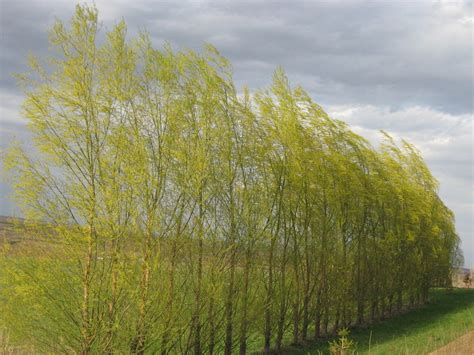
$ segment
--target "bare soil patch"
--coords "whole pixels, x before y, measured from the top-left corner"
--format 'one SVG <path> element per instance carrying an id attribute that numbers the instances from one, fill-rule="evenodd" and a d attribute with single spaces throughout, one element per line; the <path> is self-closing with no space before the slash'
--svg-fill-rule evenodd
<path id="1" fill-rule="evenodd" d="M 452 354 L 461 355 L 467 354 L 470 355 L 474 355 L 474 331 L 470 331 L 470 332 L 449 343 L 446 345 L 429 354 L 432 355 L 454 355 Z"/>

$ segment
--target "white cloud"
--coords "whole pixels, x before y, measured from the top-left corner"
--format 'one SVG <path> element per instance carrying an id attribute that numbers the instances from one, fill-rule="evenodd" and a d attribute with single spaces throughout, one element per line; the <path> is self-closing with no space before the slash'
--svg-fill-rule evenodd
<path id="1" fill-rule="evenodd" d="M 0 129 L 7 123 L 26 123 L 21 117 L 19 112 L 19 108 L 23 100 L 23 96 L 15 92 L 11 92 L 11 91 L 0 88 Z"/>

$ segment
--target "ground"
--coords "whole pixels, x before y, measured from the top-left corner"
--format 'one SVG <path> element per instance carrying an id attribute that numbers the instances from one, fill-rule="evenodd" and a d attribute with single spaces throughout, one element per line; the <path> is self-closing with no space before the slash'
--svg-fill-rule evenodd
<path id="1" fill-rule="evenodd" d="M 396 354 L 428 354 L 442 347 L 456 339 L 474 330 L 474 289 L 455 289 L 451 290 L 438 289 L 430 291 L 430 303 L 424 307 L 406 313 L 365 329 L 355 329 L 351 331 L 350 338 L 357 342 L 357 354 L 385 354 L 389 355 Z M 286 354 L 328 354 L 328 342 L 324 341 L 311 346 L 297 349 L 289 349 Z M 472 341 L 472 337 L 460 338 L 459 342 Z M 474 349 L 474 345 L 469 343 L 464 346 Z M 454 351 L 449 354 L 466 354 Z"/>
<path id="2" fill-rule="evenodd" d="M 436 355 L 469 354 L 474 354 L 474 330 L 468 333 L 451 342 L 437 350 L 429 354 L 431 355 Z"/>

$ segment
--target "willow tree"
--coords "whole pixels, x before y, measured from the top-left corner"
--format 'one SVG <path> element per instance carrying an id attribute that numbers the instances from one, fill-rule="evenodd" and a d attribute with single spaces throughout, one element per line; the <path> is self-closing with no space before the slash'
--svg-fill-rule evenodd
<path id="1" fill-rule="evenodd" d="M 123 138 L 121 127 L 125 124 L 119 114 L 119 104 L 109 93 L 124 87 L 114 87 L 115 81 L 109 80 L 108 61 L 113 59 L 107 49 L 117 43 L 121 25 L 113 32 L 102 50 L 96 49 L 97 13 L 92 9 L 78 7 L 68 32 L 59 21 L 51 31 L 51 41 L 63 58 L 51 60 L 46 66 L 31 58 L 32 75 L 20 77 L 27 96 L 24 105 L 24 115 L 29 119 L 38 154 L 32 158 L 19 149 L 11 152 L 8 165 L 18 173 L 18 196 L 24 207 L 24 212 L 30 221 L 42 221 L 32 226 L 41 233 L 42 228 L 52 242 L 41 246 L 56 256 L 43 259 L 39 267 L 29 272 L 22 267 L 15 270 L 29 276 L 33 281 L 31 294 L 24 294 L 30 307 L 42 310 L 38 312 L 28 312 L 24 322 L 31 322 L 43 311 L 43 321 L 35 319 L 39 324 L 30 330 L 35 333 L 43 329 L 43 334 L 35 334 L 32 339 L 56 349 L 79 349 L 85 353 L 106 346 L 113 335 L 119 306 L 125 307 L 122 290 L 126 278 L 116 261 L 123 252 L 121 236 L 130 232 L 131 218 L 137 210 L 129 181 L 133 178 L 133 172 L 123 166 L 130 162 L 125 150 L 132 147 Z M 51 337 L 52 329 L 44 328 L 50 318 L 57 327 L 58 332 L 66 332 L 58 344 L 58 337 Z M 61 279 L 71 284 L 54 287 L 48 285 L 47 278 Z M 116 76 L 124 74 L 128 69 L 120 67 Z M 57 297 L 63 292 L 71 293 L 69 298 Z M 104 334 L 103 340 L 96 337 L 97 332 Z M 56 312 L 49 313 L 55 304 Z M 35 297 L 37 292 L 45 297 Z M 123 193 L 119 198 L 117 191 Z"/>
<path id="2" fill-rule="evenodd" d="M 33 157 L 21 149 L 11 149 L 6 163 L 16 177 L 17 196 L 32 229 L 44 236 L 43 258 L 27 257 L 11 261 L 10 270 L 30 290 L 13 297 L 19 289 L 6 287 L 6 292 L 12 292 L 13 307 L 26 310 L 23 318 L 12 319 L 10 328 L 27 329 L 38 346 L 64 351 L 74 349 L 83 353 L 121 350 L 141 353 L 156 346 L 174 327 L 161 324 L 168 317 L 161 317 L 163 302 L 166 263 L 160 255 L 161 242 L 173 235 L 176 225 L 184 225 L 197 208 L 197 228 L 191 231 L 201 245 L 204 234 L 206 171 L 206 153 L 211 147 L 201 134 L 210 121 L 223 91 L 216 89 L 219 68 L 225 65 L 211 46 L 205 58 L 190 52 L 174 54 L 169 48 L 159 51 L 153 49 L 145 33 L 131 43 L 126 40 L 126 26 L 122 21 L 106 35 L 105 42 L 99 44 L 99 27 L 96 8 L 79 5 L 69 27 L 58 21 L 49 35 L 56 54 L 44 63 L 31 58 L 31 73 L 19 76 L 26 95 L 23 112 L 29 120 L 37 151 Z M 200 313 L 200 270 L 196 292 L 196 318 Z M 193 329 L 199 338 L 199 319 Z M 183 228 L 177 237 L 182 238 L 185 233 Z M 200 245 L 199 254 L 202 262 L 203 250 Z M 206 94 L 215 95 L 215 100 L 209 99 Z M 210 64 L 214 57 L 217 68 Z M 183 149 L 176 145 L 182 142 Z"/>
<path id="3" fill-rule="evenodd" d="M 78 6 L 69 26 L 57 21 L 49 36 L 54 51 L 50 59 L 30 59 L 31 72 L 19 76 L 26 97 L 22 110 L 33 136 L 34 151 L 11 147 L 5 161 L 25 217 L 23 228 L 32 235 L 32 241 L 4 249 L 0 257 L 1 326 L 7 328 L 15 342 L 32 344 L 42 352 L 107 353 L 224 353 L 281 350 L 288 338 L 295 343 L 326 335 L 343 326 L 360 325 L 390 315 L 403 306 L 425 303 L 431 285 L 445 285 L 459 255 L 453 215 L 437 195 L 438 184 L 415 147 L 404 141 L 398 143 L 386 133 L 381 149 L 376 149 L 342 122 L 330 118 L 301 87 L 292 87 L 281 68 L 275 72 L 271 86 L 254 94 L 234 87 L 231 64 L 208 44 L 201 53 L 188 50 L 174 51 L 169 45 L 157 50 L 146 32 L 129 41 L 123 20 L 102 36 L 95 7 Z"/>

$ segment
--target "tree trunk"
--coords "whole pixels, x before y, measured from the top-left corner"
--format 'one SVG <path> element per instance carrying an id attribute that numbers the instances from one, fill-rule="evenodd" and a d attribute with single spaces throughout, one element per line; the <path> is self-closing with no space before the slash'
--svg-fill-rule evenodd
<path id="1" fill-rule="evenodd" d="M 234 293 L 235 266 L 235 248 L 233 245 L 231 253 L 230 277 L 227 298 L 225 309 L 226 319 L 225 345 L 224 352 L 225 355 L 231 355 L 232 351 L 233 335 L 233 300 L 235 296 Z"/>
<path id="2" fill-rule="evenodd" d="M 271 317 L 273 301 L 273 258 L 275 243 L 275 237 L 272 237 L 269 253 L 268 275 L 267 292 L 265 304 L 265 317 L 264 340 L 264 354 L 270 354 L 271 338 Z"/>
<path id="3" fill-rule="evenodd" d="M 242 306 L 242 316 L 240 329 L 239 346 L 239 354 L 242 355 L 246 354 L 247 346 L 247 339 L 248 321 L 247 317 L 248 309 L 248 300 L 250 268 L 251 249 L 250 242 L 248 248 L 247 246 L 246 259 L 244 273 L 243 297 Z"/>

